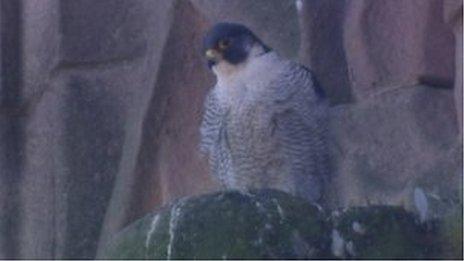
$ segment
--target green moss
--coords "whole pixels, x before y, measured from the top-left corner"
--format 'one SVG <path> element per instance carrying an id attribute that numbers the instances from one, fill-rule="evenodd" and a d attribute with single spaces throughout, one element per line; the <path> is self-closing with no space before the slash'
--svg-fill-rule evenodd
<path id="1" fill-rule="evenodd" d="M 275 190 L 256 190 L 245 194 L 235 191 L 222 192 L 185 199 L 177 202 L 157 213 L 150 214 L 129 226 L 118 234 L 107 248 L 102 258 L 121 259 L 262 259 L 330 258 L 331 232 L 335 228 L 343 239 L 344 257 L 351 258 L 374 259 L 378 258 L 389 259 L 462 258 L 462 204 L 442 220 L 429 222 L 424 224 L 420 223 L 414 215 L 400 207 L 384 206 L 355 207 L 347 210 L 331 220 L 315 207 L 303 200 Z"/>
<path id="2" fill-rule="evenodd" d="M 104 257 L 127 259 L 133 258 L 144 259 L 219 259 L 226 258 L 230 259 L 239 258 L 253 259 L 276 258 L 319 258 L 328 257 L 328 251 L 330 243 L 329 233 L 330 229 L 323 215 L 319 210 L 302 199 L 293 197 L 285 193 L 273 190 L 259 190 L 245 194 L 235 191 L 216 193 L 179 201 L 159 213 L 156 229 L 150 234 L 155 213 L 143 218 L 120 233 L 108 249 Z M 147 234 L 151 235 L 147 248 L 146 242 Z"/>
<path id="3" fill-rule="evenodd" d="M 463 234 L 462 205 L 458 205 L 452 212 L 451 210 L 448 215 L 444 217 L 442 225 L 440 228 L 440 241 L 443 247 L 442 252 L 442 258 L 453 259 L 463 259 Z"/>

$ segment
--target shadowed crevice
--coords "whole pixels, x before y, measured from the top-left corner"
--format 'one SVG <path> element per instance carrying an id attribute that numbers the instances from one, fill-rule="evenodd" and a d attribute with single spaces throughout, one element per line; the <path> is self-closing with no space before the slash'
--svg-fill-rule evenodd
<path id="1" fill-rule="evenodd" d="M 1 204 L 3 208 L 0 215 L 0 257 L 5 258 L 17 258 L 19 255 L 19 234 L 20 206 L 19 187 L 21 179 L 21 174 L 23 139 L 23 119 L 15 114 L 10 114 L 0 111 L 1 126 L 0 133 L 3 143 L 0 152 L 0 165 L 2 165 L 2 173 L 0 177 L 1 186 L 4 194 Z M 0 107 L 15 110 L 20 107 L 21 100 L 22 70 L 21 57 L 22 59 L 22 29 L 21 12 L 22 8 L 21 1 L 13 0 L 2 0 L 0 3 L 0 12 L 1 22 L 0 26 L 1 34 L 1 64 Z"/>

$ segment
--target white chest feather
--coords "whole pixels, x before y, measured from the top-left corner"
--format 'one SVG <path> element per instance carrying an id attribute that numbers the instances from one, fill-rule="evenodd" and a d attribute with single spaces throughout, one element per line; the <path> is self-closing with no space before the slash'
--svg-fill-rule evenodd
<path id="1" fill-rule="evenodd" d="M 224 63 L 218 64 L 214 69 L 218 81 L 216 93 L 220 103 L 228 108 L 235 109 L 244 105 L 247 104 L 253 103 L 260 100 L 268 94 L 268 87 L 273 80 L 277 77 L 282 70 L 282 64 L 279 58 L 276 54 L 272 52 L 258 57 L 253 57 L 243 64 L 238 66 L 234 66 Z"/>

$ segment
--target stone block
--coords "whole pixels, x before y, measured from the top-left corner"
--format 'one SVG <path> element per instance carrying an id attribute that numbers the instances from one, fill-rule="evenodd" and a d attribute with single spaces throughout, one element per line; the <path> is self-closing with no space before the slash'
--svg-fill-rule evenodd
<path id="1" fill-rule="evenodd" d="M 444 14 L 445 22 L 452 28 L 454 33 L 455 47 L 455 56 L 454 60 L 455 62 L 454 81 L 455 103 L 459 125 L 460 130 L 459 137 L 462 143 L 462 132 L 463 116 L 462 112 L 463 108 L 463 81 L 463 53 L 462 49 L 463 45 L 463 5 L 462 1 L 458 0 L 444 0 Z"/>
<path id="2" fill-rule="evenodd" d="M 461 150 L 456 139 L 458 130 L 453 103 L 452 90 L 431 88 L 427 86 L 407 86 L 379 94 L 356 104 L 335 106 L 332 111 L 330 128 L 331 132 L 330 146 L 334 169 L 333 177 L 334 187 L 331 193 L 338 194 L 338 206 L 365 205 L 370 203 L 383 204 L 411 205 L 412 191 L 417 185 L 445 200 L 454 197 L 461 187 L 457 185 L 462 172 Z"/>
<path id="3" fill-rule="evenodd" d="M 454 71 L 454 44 L 452 32 L 443 20 L 443 1 L 437 0 L 414 0 L 408 1 L 396 0 L 362 1 L 347 1 L 345 20 L 343 28 L 344 45 L 352 91 L 356 99 L 361 99 L 372 94 L 385 90 L 419 83 L 450 88 L 452 86 Z"/>
<path id="4" fill-rule="evenodd" d="M 126 90 L 135 92 L 137 96 L 127 108 L 128 112 L 125 127 L 126 140 L 117 178 L 105 219 L 100 245 L 104 244 L 113 237 L 115 232 L 120 230 L 122 226 L 148 213 L 155 207 L 166 204 L 180 197 L 202 193 L 216 189 L 216 185 L 211 179 L 207 171 L 206 159 L 202 159 L 197 149 L 200 122 L 203 108 L 203 100 L 208 90 L 213 84 L 211 75 L 205 63 L 201 49 L 201 39 L 208 25 L 200 13 L 187 1 L 168 1 L 172 4 L 169 9 L 153 9 L 163 13 L 153 23 L 166 21 L 165 27 L 156 27 L 151 35 L 152 49 L 156 57 L 138 71 L 130 68 L 125 73 L 134 70 L 131 80 L 139 84 L 140 90 L 129 82 L 125 83 Z M 124 100 L 128 98 L 127 93 L 120 96 Z M 116 78 L 115 83 L 121 82 Z"/>
<path id="5" fill-rule="evenodd" d="M 59 22 L 60 14 L 60 0 L 46 0 L 42 1 L 28 0 L 22 0 L 22 24 L 23 30 L 22 35 L 17 35 L 21 38 L 22 50 L 21 48 L 22 61 L 20 73 L 22 78 L 22 86 L 20 89 L 22 103 L 26 110 L 34 110 L 32 109 L 49 86 L 49 82 L 54 70 L 58 64 L 59 60 L 60 44 L 60 26 Z"/>
<path id="6" fill-rule="evenodd" d="M 22 258 L 94 258 L 100 241 L 127 222 L 129 203 L 134 193 L 134 174 L 143 122 L 158 72 L 158 67 L 171 23 L 171 1 L 67 1 L 48 1 L 24 1 L 22 9 L 27 27 L 24 32 L 24 61 L 19 68 L 22 82 L 21 97 L 30 97 L 30 103 L 22 110 L 13 110 L 25 118 L 21 128 L 20 150 L 23 156 L 20 166 L 19 196 L 21 213 L 17 216 L 21 225 L 16 228 L 20 235 L 12 239 L 17 247 L 15 255 Z"/>
<path id="7" fill-rule="evenodd" d="M 146 21 L 154 14 L 150 12 L 156 6 L 160 8 L 170 5 L 169 1 L 162 0 L 155 3 L 149 0 L 133 0 L 129 1 L 121 0 L 104 0 L 100 1 L 86 0 L 65 0 L 60 2 L 60 20 L 62 44 L 61 49 L 62 53 L 61 62 L 66 63 L 98 63 L 115 61 L 139 57 L 145 54 L 150 44 L 147 39 L 151 27 L 156 25 L 147 26 Z M 166 23 L 163 21 L 158 21 L 158 23 Z"/>
<path id="8" fill-rule="evenodd" d="M 155 87 L 144 122 L 142 138 L 144 142 L 141 146 L 135 176 L 139 178 L 139 185 L 144 199 L 149 200 L 144 208 L 137 207 L 132 213 L 144 214 L 141 210 L 148 211 L 155 206 L 165 204 L 177 198 L 209 191 L 218 186 L 209 176 L 206 159 L 201 156 L 198 149 L 199 138 L 199 126 L 202 118 L 203 108 L 203 102 L 207 92 L 213 85 L 213 75 L 207 66 L 201 50 L 203 33 L 208 29 L 208 23 L 198 10 L 190 3 L 186 1 L 178 1 L 175 6 L 175 10 L 172 27 L 165 46 Z"/>
<path id="9" fill-rule="evenodd" d="M 334 0 L 315 0 L 310 1 L 301 1 L 301 10 L 299 10 L 300 20 L 301 41 L 300 50 L 300 61 L 312 70 L 327 94 L 332 104 L 346 103 L 352 101 L 351 92 L 351 84 L 348 73 L 347 61 L 345 50 L 343 44 L 343 29 L 345 21 L 346 1 Z"/>

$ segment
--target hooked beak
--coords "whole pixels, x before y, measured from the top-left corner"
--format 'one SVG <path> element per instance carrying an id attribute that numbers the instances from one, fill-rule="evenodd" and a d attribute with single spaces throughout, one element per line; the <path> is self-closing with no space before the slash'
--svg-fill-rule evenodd
<path id="1" fill-rule="evenodd" d="M 213 49 L 207 49 L 205 53 L 205 55 L 208 61 L 208 67 L 211 69 L 219 60 L 222 56 L 221 55 L 217 50 Z"/>
<path id="2" fill-rule="evenodd" d="M 208 49 L 205 53 L 206 57 L 209 59 L 216 59 L 218 56 L 218 52 L 214 49 Z"/>

